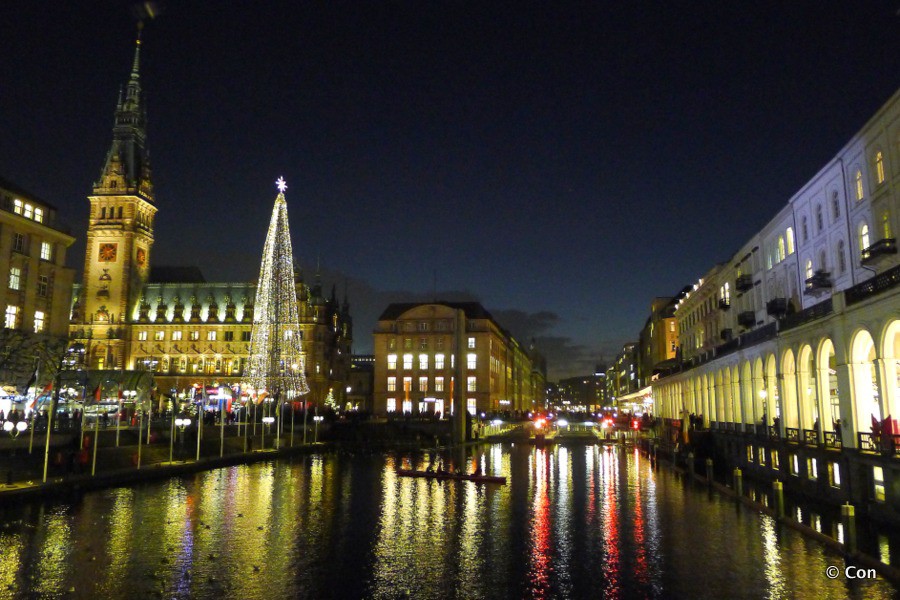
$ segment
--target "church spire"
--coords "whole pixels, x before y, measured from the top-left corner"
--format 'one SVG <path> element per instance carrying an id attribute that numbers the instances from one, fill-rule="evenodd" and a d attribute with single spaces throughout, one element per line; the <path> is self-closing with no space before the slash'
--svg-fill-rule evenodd
<path id="1" fill-rule="evenodd" d="M 153 198 L 149 154 L 146 148 L 146 109 L 142 100 L 140 80 L 140 57 L 143 23 L 139 21 L 131 72 L 124 90 L 124 95 L 120 92 L 115 112 L 112 143 L 99 178 L 94 185 L 94 193 L 100 195 L 104 194 L 115 195 L 126 193 L 137 194 L 152 202 Z"/>

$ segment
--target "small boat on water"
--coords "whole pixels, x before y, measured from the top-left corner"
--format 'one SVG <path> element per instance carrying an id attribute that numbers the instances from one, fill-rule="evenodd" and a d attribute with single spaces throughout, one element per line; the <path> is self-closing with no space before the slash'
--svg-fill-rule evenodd
<path id="1" fill-rule="evenodd" d="M 441 471 L 426 471 L 402 469 L 397 469 L 397 475 L 407 477 L 418 477 L 445 480 L 455 480 L 472 481 L 478 483 L 494 483 L 504 485 L 506 484 L 506 478 L 501 476 L 493 476 L 477 474 L 456 473 Z"/>

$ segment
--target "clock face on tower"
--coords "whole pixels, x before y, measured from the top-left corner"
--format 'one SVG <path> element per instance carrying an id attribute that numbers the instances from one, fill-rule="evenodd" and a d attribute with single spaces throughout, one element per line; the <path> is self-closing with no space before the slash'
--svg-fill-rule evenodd
<path id="1" fill-rule="evenodd" d="M 99 260 L 102 262 L 112 262 L 116 260 L 117 250 L 117 245 L 114 243 L 104 243 L 99 246 Z"/>
<path id="2" fill-rule="evenodd" d="M 138 248 L 136 254 L 136 261 L 138 266 L 143 267 L 146 262 L 146 253 L 144 249 Z"/>

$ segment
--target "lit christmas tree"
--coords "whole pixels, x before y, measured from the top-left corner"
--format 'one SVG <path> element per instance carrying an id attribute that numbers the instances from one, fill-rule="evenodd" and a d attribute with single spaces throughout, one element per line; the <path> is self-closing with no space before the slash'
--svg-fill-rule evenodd
<path id="1" fill-rule="evenodd" d="M 282 177 L 276 183 L 279 193 L 276 199 L 265 243 L 255 301 L 249 361 L 241 387 L 258 396 L 264 392 L 281 401 L 291 401 L 308 392 L 309 388 L 305 375 L 305 361 L 302 352 L 297 300 L 294 277 L 292 249 L 284 190 L 288 187 Z"/>
<path id="2" fill-rule="evenodd" d="M 337 413 L 339 407 L 334 397 L 333 390 L 330 388 L 326 397 L 325 401 L 325 405 Z"/>

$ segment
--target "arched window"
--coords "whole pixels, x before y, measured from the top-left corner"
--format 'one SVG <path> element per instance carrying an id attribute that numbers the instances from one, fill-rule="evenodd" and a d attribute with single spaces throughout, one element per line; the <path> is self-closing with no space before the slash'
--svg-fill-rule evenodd
<path id="1" fill-rule="evenodd" d="M 786 230 L 787 254 L 790 255 L 794 253 L 795 249 L 794 237 L 794 233 L 792 227 L 788 227 Z"/>
<path id="2" fill-rule="evenodd" d="M 821 233 L 824 228 L 824 223 L 822 207 L 821 205 L 816 205 L 816 219 L 817 233 Z"/>
<path id="3" fill-rule="evenodd" d="M 819 254 L 819 260 L 818 258 L 819 266 L 820 271 L 827 271 L 827 256 L 825 250 L 821 250 Z"/>
<path id="4" fill-rule="evenodd" d="M 885 174 L 883 157 L 883 153 L 881 151 L 877 151 L 875 157 L 876 179 L 879 185 L 885 182 Z"/>
<path id="5" fill-rule="evenodd" d="M 808 221 L 806 216 L 802 217 L 801 229 L 802 237 L 804 242 L 808 241 Z"/>
<path id="6" fill-rule="evenodd" d="M 783 236 L 779 236 L 778 240 L 777 259 L 778 262 L 783 261 L 785 257 L 785 242 Z"/>
<path id="7" fill-rule="evenodd" d="M 893 237 L 892 234 L 890 222 L 890 216 L 888 211 L 885 211 L 882 215 L 882 223 L 883 239 L 888 239 Z"/>
<path id="8" fill-rule="evenodd" d="M 101 207 L 101 217 L 99 217 L 103 220 L 105 220 L 106 216 L 106 207 Z"/>
<path id="9" fill-rule="evenodd" d="M 841 274 L 845 273 L 847 268 L 845 250 L 845 244 L 843 240 L 839 240 L 837 244 L 836 252 L 839 271 Z"/>
<path id="10" fill-rule="evenodd" d="M 864 197 L 862 175 L 861 170 L 857 170 L 855 176 L 855 181 L 856 197 L 857 201 L 861 201 Z"/>
<path id="11" fill-rule="evenodd" d="M 840 216 L 840 204 L 837 190 L 832 193 L 832 207 L 833 219 L 836 221 Z"/>
<path id="12" fill-rule="evenodd" d="M 859 231 L 859 247 L 860 251 L 862 251 L 870 247 L 869 230 L 867 223 L 861 223 Z"/>
<path id="13" fill-rule="evenodd" d="M 807 259 L 805 269 L 806 279 L 809 279 L 813 277 L 813 268 L 812 261 Z"/>

